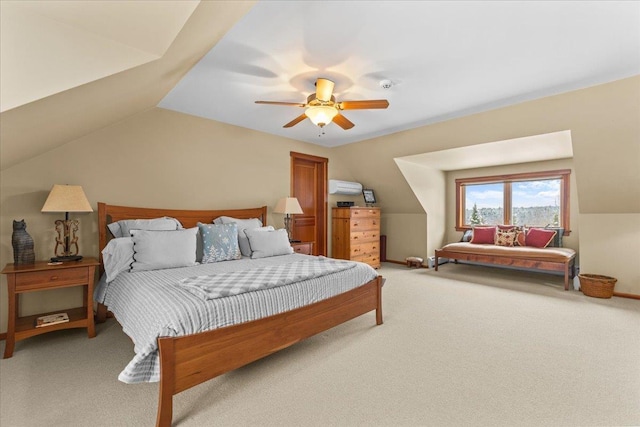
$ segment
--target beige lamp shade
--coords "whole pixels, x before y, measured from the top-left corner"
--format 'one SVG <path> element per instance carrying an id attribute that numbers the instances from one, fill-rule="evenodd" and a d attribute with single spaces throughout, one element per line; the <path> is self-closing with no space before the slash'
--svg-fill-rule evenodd
<path id="1" fill-rule="evenodd" d="M 81 186 L 75 185 L 59 185 L 57 184 L 53 186 L 45 203 L 40 212 L 94 212 Z"/>
<path id="2" fill-rule="evenodd" d="M 302 214 L 303 211 L 296 197 L 287 197 L 285 198 L 281 198 L 277 203 L 274 209 L 274 213 L 291 214 Z"/>

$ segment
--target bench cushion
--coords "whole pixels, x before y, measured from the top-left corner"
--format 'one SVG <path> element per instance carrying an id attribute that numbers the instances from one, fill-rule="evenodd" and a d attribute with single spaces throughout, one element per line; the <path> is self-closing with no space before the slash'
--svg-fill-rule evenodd
<path id="1" fill-rule="evenodd" d="M 568 248 L 559 248 L 549 247 L 545 248 L 525 247 L 518 246 L 510 247 L 500 246 L 492 244 L 474 244 L 466 242 L 450 243 L 440 250 L 459 253 L 482 255 L 502 256 L 510 258 L 527 259 L 537 259 L 558 262 L 565 262 L 575 257 L 575 250 Z"/>

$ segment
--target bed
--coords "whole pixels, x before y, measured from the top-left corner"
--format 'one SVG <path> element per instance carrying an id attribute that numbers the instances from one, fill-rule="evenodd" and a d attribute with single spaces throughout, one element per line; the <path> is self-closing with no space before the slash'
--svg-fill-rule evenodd
<path id="1" fill-rule="evenodd" d="M 121 324 L 136 346 L 136 356 L 119 378 L 125 382 L 160 381 L 156 426 L 171 426 L 174 395 L 231 370 L 238 368 L 375 309 L 377 326 L 383 323 L 381 293 L 384 279 L 366 264 L 293 254 L 255 259 L 245 257 L 238 260 L 153 271 L 143 271 L 138 274 L 142 279 L 134 286 L 127 283 L 137 274 L 121 274 L 107 283 L 103 273 L 96 289 L 97 321 L 102 322 L 110 312 Z M 236 278 L 246 273 L 281 268 L 280 261 L 290 266 L 300 265 L 349 263 L 322 277 L 313 277 L 280 286 L 212 299 L 205 299 L 191 288 L 176 286 L 175 279 L 184 285 L 195 277 L 207 277 L 219 264 L 221 271 L 214 274 Z M 110 224 L 129 219 L 141 220 L 167 217 L 175 219 L 186 229 L 197 227 L 199 223 L 210 224 L 217 217 L 231 217 L 241 220 L 258 219 L 266 225 L 266 207 L 226 210 L 171 210 L 113 206 L 98 202 L 101 273 L 105 271 L 102 252 L 113 237 L 108 228 Z M 181 318 L 171 304 L 192 307 L 191 311 L 202 313 L 205 321 Z M 159 324 L 165 310 L 169 326 Z M 143 328 L 146 332 L 136 332 L 139 323 L 151 325 Z M 239 306 L 241 314 L 233 314 L 229 307 Z M 147 332 L 157 324 L 158 331 Z M 134 290 L 122 295 L 121 289 Z M 155 292 L 145 299 L 145 292 Z M 166 310 L 153 309 L 166 305 Z"/>

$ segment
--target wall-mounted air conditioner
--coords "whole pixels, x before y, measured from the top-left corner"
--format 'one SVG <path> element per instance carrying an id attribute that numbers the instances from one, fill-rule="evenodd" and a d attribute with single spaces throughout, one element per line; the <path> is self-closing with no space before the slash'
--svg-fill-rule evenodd
<path id="1" fill-rule="evenodd" d="M 329 194 L 354 195 L 362 194 L 362 187 L 361 183 L 336 180 L 329 180 Z"/>

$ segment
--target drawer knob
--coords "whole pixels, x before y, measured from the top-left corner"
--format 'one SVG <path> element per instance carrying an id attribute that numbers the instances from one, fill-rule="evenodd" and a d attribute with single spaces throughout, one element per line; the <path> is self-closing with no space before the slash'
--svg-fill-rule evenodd
<path id="1" fill-rule="evenodd" d="M 52 276 L 51 275 L 50 280 L 54 281 L 52 280 L 57 280 L 58 278 L 58 276 Z"/>

